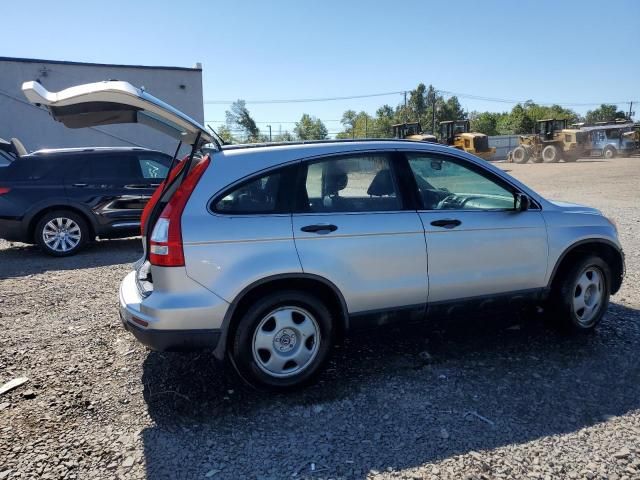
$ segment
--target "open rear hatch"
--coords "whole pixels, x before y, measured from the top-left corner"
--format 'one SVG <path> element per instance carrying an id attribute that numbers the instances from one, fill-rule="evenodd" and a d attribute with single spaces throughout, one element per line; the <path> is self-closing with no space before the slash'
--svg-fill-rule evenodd
<path id="1" fill-rule="evenodd" d="M 156 129 L 186 144 L 193 145 L 199 135 L 199 145 L 214 141 L 211 135 L 201 124 L 173 107 L 158 99 L 143 90 L 123 81 L 105 81 L 75 86 L 56 92 L 50 92 L 37 81 L 29 81 L 22 84 L 22 89 L 29 102 L 47 108 L 55 119 L 70 128 L 80 128 L 114 124 L 141 123 Z"/>
<path id="2" fill-rule="evenodd" d="M 196 121 L 173 107 L 127 82 L 113 80 L 75 86 L 56 92 L 50 92 L 36 80 L 23 83 L 22 90 L 29 101 L 35 105 L 45 107 L 55 120 L 70 128 L 81 128 L 117 124 L 141 123 L 164 133 L 179 141 L 172 163 L 169 176 L 158 188 L 144 212 L 141 224 L 141 230 L 145 252 L 137 268 L 141 272 L 149 256 L 149 244 L 147 232 L 152 231 L 155 224 L 172 195 L 189 175 L 193 165 L 203 160 L 197 153 L 204 144 L 211 143 L 220 148 L 220 141 Z M 192 145 L 191 154 L 177 165 L 176 158 L 182 144 Z"/>

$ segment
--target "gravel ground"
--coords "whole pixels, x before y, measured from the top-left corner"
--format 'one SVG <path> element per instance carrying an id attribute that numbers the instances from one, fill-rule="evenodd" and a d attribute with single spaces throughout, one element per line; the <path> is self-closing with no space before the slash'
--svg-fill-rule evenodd
<path id="1" fill-rule="evenodd" d="M 627 279 L 596 334 L 578 337 L 566 336 L 539 321 L 525 321 L 516 315 L 437 322 L 417 329 L 394 329 L 358 336 L 339 347 L 319 383 L 301 392 L 285 395 L 270 395 L 246 389 L 225 367 L 214 363 L 208 354 L 164 354 L 146 351 L 120 327 L 117 311 L 117 285 L 140 253 L 139 239 L 99 242 L 69 260 L 46 257 L 33 247 L 0 241 L 0 384 L 25 375 L 29 382 L 0 397 L 0 478 L 79 478 L 173 478 L 345 478 L 400 478 L 539 479 L 577 478 L 640 479 L 640 291 L 637 287 L 640 276 L 640 158 L 547 165 L 500 165 L 549 197 L 595 205 L 617 221 L 627 256 Z"/>

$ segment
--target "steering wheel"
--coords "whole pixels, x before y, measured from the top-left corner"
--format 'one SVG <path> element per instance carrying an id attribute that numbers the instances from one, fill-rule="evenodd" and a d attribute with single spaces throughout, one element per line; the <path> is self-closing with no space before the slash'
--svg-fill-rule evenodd
<path id="1" fill-rule="evenodd" d="M 446 196 L 437 204 L 437 209 L 447 209 L 453 207 L 457 207 L 459 203 L 459 200 L 456 194 L 450 194 Z"/>

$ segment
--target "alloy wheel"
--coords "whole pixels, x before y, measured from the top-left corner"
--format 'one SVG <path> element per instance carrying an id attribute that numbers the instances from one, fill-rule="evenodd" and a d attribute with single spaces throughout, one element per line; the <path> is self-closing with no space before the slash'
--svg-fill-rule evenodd
<path id="1" fill-rule="evenodd" d="M 77 247 L 81 240 L 81 231 L 79 225 L 73 220 L 69 218 L 59 217 L 53 219 L 46 223 L 42 231 L 42 237 L 45 245 L 53 251 L 63 253 L 71 251 Z"/>
<path id="2" fill-rule="evenodd" d="M 285 306 L 272 311 L 262 318 L 254 333 L 252 348 L 254 361 L 263 372 L 271 376 L 281 378 L 293 376 L 305 370 L 317 356 L 321 339 L 320 331 L 317 321 L 308 311 L 296 306 Z"/>

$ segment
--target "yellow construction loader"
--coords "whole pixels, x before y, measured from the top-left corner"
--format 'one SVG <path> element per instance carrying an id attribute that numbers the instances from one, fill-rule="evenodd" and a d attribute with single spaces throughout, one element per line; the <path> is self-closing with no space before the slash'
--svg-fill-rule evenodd
<path id="1" fill-rule="evenodd" d="M 495 147 L 489 147 L 488 136 L 484 134 L 470 131 L 470 124 L 468 120 L 459 120 L 455 121 L 446 121 L 440 122 L 440 142 L 465 151 L 484 159 L 488 160 L 492 158 L 496 151 Z"/>
<path id="2" fill-rule="evenodd" d="M 437 143 L 437 139 L 434 135 L 423 133 L 421 125 L 419 122 L 412 122 L 392 125 L 394 138 Z"/>
<path id="3" fill-rule="evenodd" d="M 521 135 L 518 140 L 519 145 L 508 154 L 508 161 L 516 163 L 525 163 L 531 160 L 535 163 L 547 162 L 554 163 L 563 159 L 567 162 L 575 162 L 578 158 L 589 155 L 590 144 L 588 133 L 580 129 L 568 128 L 566 119 L 546 119 L 537 121 L 535 134 Z"/>

